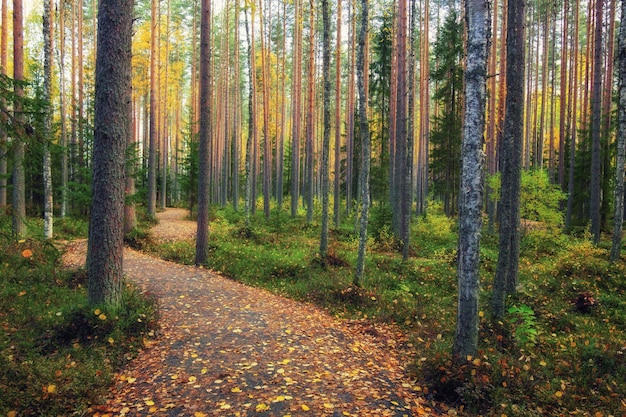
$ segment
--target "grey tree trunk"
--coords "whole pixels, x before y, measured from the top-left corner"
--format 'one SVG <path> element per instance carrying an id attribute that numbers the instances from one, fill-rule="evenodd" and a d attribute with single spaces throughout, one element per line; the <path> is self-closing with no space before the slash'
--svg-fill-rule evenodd
<path id="1" fill-rule="evenodd" d="M 200 116 L 199 139 L 198 209 L 196 242 L 195 263 L 198 266 L 205 264 L 208 260 L 209 218 L 210 191 L 209 186 L 210 161 L 211 121 L 211 100 L 212 96 L 211 77 L 211 0 L 201 0 L 200 69 L 199 73 L 200 85 L 200 104 L 199 112 Z"/>
<path id="2" fill-rule="evenodd" d="M 7 171 L 7 153 L 6 144 L 8 137 L 7 133 L 3 130 L 0 129 L 0 212 L 4 214 L 7 203 L 7 181 L 6 177 Z M 7 75 L 8 73 L 7 65 L 8 61 L 8 34 L 9 28 L 7 8 L 8 9 L 7 0 L 2 0 L 1 3 L 2 10 L 1 11 L 0 46 L 0 70 L 3 75 Z M 5 106 L 7 105 L 4 101 L 0 101 L 0 105 Z"/>
<path id="3" fill-rule="evenodd" d="M 489 0 L 467 0 L 465 4 L 467 31 L 467 57 L 465 73 L 465 111 L 463 132 L 461 185 L 459 199 L 458 291 L 458 304 L 457 321 L 453 353 L 457 359 L 476 354 L 478 337 L 479 266 L 480 260 L 480 237 L 482 222 L 483 180 L 483 169 L 484 157 L 482 149 L 484 138 L 486 91 L 486 79 L 490 23 Z"/>
<path id="4" fill-rule="evenodd" d="M 109 304 L 116 305 L 121 301 L 123 272 L 123 228 L 125 173 L 125 154 L 131 127 L 129 118 L 131 102 L 131 44 L 132 38 L 133 4 L 132 0 L 100 0 L 98 12 L 98 47 L 96 64 L 92 196 L 87 260 L 88 282 L 88 297 L 90 305 Z"/>
<path id="5" fill-rule="evenodd" d="M 601 178 L 602 174 L 601 159 L 601 123 L 603 62 L 602 57 L 603 44 L 602 40 L 603 16 L 603 0 L 597 0 L 596 6 L 595 33 L 594 37 L 593 78 L 591 106 L 591 161 L 590 204 L 591 232 L 593 241 L 595 244 L 599 243 L 600 238 L 601 218 L 600 214 L 601 196 Z"/>
<path id="6" fill-rule="evenodd" d="M 614 223 L 611 254 L 610 257 L 611 261 L 617 261 L 621 255 L 624 212 L 625 165 L 626 161 L 626 24 L 621 24 L 619 30 L 617 51 L 616 52 L 616 63 L 618 67 L 618 101 L 617 142 L 616 170 L 615 183 L 615 202 Z M 626 16 L 626 0 L 620 0 L 622 21 Z"/>
<path id="7" fill-rule="evenodd" d="M 13 185 L 12 200 L 12 226 L 13 234 L 18 237 L 23 237 L 26 233 L 25 183 L 24 160 L 25 146 L 22 136 L 23 132 L 19 132 L 14 138 L 13 153 L 13 168 L 12 181 Z M 24 79 L 23 44 L 23 15 L 22 0 L 14 0 L 13 5 L 14 67 L 13 77 L 15 81 L 21 81 Z M 24 119 L 22 111 L 22 106 L 21 97 L 23 97 L 23 89 L 21 84 L 16 83 L 14 87 L 14 93 L 16 98 L 14 102 L 14 117 L 18 127 L 18 131 L 21 131 L 20 125 Z"/>
<path id="8" fill-rule="evenodd" d="M 156 37 L 158 20 L 157 11 L 157 0 L 152 0 L 151 15 L 152 26 L 151 31 L 150 73 L 150 105 L 148 167 L 148 190 L 147 215 L 156 219 L 157 183 L 157 148 L 158 144 L 157 131 L 157 94 L 156 96 L 157 84 L 156 62 L 157 56 L 157 42 Z"/>
<path id="9" fill-rule="evenodd" d="M 335 62 L 335 129 L 334 170 L 334 205 L 333 210 L 335 228 L 339 228 L 341 216 L 341 199 L 340 186 L 341 176 L 340 167 L 341 163 L 340 159 L 341 153 L 341 67 L 341 42 L 342 36 L 341 32 L 342 12 L 342 5 L 341 0 L 337 0 L 337 20 Z"/>
<path id="10" fill-rule="evenodd" d="M 326 258 L 328 251 L 329 208 L 329 196 L 330 192 L 329 169 L 330 136 L 331 130 L 330 95 L 331 94 L 330 69 L 330 16 L 328 0 L 322 0 L 323 28 L 323 67 L 322 71 L 323 81 L 323 133 L 322 156 L 322 185 L 322 209 L 320 249 L 320 254 L 322 259 Z"/>
<path id="11" fill-rule="evenodd" d="M 366 250 L 367 242 L 370 199 L 370 187 L 369 182 L 370 174 L 371 152 L 369 125 L 367 113 L 367 95 L 365 83 L 365 79 L 367 72 L 365 65 L 366 60 L 365 53 L 369 22 L 369 11 L 368 0 L 361 0 L 361 13 L 360 26 L 358 34 L 357 49 L 357 84 L 359 103 L 359 116 L 360 132 L 362 143 L 362 161 L 360 177 L 361 193 L 361 208 L 359 238 L 359 242 L 357 258 L 356 271 L 353 282 L 354 286 L 360 286 L 364 276 Z"/>
<path id="12" fill-rule="evenodd" d="M 52 0 L 48 0 L 44 2 L 43 24 L 44 52 L 44 75 L 43 98 L 46 108 L 44 119 L 43 168 L 44 208 L 44 236 L 47 240 L 53 237 L 53 194 L 51 164 L 51 157 L 49 145 L 52 135 L 52 121 L 53 115 L 51 101 L 52 79 L 52 55 L 53 45 L 52 40 L 54 39 L 53 30 L 53 4 Z"/>
<path id="13" fill-rule="evenodd" d="M 492 301 L 493 313 L 496 318 L 503 317 L 506 295 L 511 294 L 516 291 L 519 253 L 520 194 L 521 176 L 523 128 L 525 62 L 525 45 L 524 32 L 525 10 L 525 0 L 511 1 L 508 7 L 507 28 L 506 73 L 507 85 L 504 124 L 501 147 L 502 160 L 501 165 L 501 193 L 499 209 L 499 255 L 493 287 L 493 297 Z"/>

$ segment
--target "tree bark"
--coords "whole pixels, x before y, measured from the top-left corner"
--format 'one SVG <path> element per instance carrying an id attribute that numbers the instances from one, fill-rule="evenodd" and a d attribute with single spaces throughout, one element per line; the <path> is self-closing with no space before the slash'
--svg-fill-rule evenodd
<path id="1" fill-rule="evenodd" d="M 368 70 L 366 66 L 366 61 L 367 37 L 369 33 L 369 9 L 368 0 L 360 0 L 361 12 L 360 25 L 358 35 L 356 72 L 357 70 L 357 83 L 359 103 L 359 116 L 360 132 L 362 144 L 362 161 L 360 177 L 361 189 L 361 207 L 359 237 L 356 271 L 353 281 L 353 285 L 360 286 L 364 277 L 366 250 L 367 245 L 370 198 L 370 186 L 369 182 L 370 174 L 370 165 L 371 151 L 369 125 L 367 113 L 367 100 L 366 81 Z"/>
<path id="2" fill-rule="evenodd" d="M 209 217 L 209 211 L 210 197 L 209 193 L 210 153 L 210 147 L 212 123 L 211 101 L 212 97 L 211 72 L 211 0 L 201 0 L 200 68 L 199 76 L 200 82 L 200 96 L 199 157 L 198 200 L 198 209 L 196 243 L 195 261 L 196 267 L 204 264 L 208 261 Z"/>
<path id="3" fill-rule="evenodd" d="M 291 216 L 296 217 L 298 210 L 298 204 L 300 193 L 300 131 L 301 109 L 301 101 L 302 53 L 301 43 L 302 41 L 302 7 L 301 0 L 294 0 L 294 23 L 293 46 L 292 59 L 293 67 L 292 72 L 293 76 L 292 85 L 292 112 L 291 135 Z"/>
<path id="4" fill-rule="evenodd" d="M 123 231 L 125 164 L 125 154 L 130 132 L 131 80 L 131 55 L 133 4 L 132 0 L 100 0 L 98 14 L 98 54 L 96 64 L 94 130 L 92 191 L 92 200 L 87 259 L 89 305 L 110 304 L 115 305 L 120 303 L 122 294 L 123 264 Z"/>
<path id="5" fill-rule="evenodd" d="M 43 98 L 46 108 L 44 117 L 43 159 L 43 176 L 44 198 L 44 236 L 47 240 L 53 237 L 53 222 L 54 218 L 53 207 L 52 173 L 51 168 L 52 163 L 49 145 L 52 139 L 52 124 L 53 114 L 51 101 L 52 83 L 52 69 L 53 61 L 52 57 L 54 33 L 53 30 L 53 0 L 47 0 L 44 2 L 43 25 L 44 53 L 44 75 Z"/>
<path id="6" fill-rule="evenodd" d="M 331 53 L 330 48 L 330 16 L 328 0 L 322 0 L 323 30 L 323 61 L 322 65 L 323 89 L 323 135 L 321 176 L 322 174 L 322 210 L 320 248 L 320 255 L 324 260 L 328 253 L 329 206 L 330 185 L 329 172 L 330 135 L 331 128 L 330 96 L 331 92 L 330 58 Z"/>
<path id="7" fill-rule="evenodd" d="M 157 148 L 158 144 L 157 117 L 157 35 L 157 26 L 158 22 L 157 9 L 158 0 L 151 0 L 151 23 L 152 21 L 151 36 L 150 69 L 150 99 L 149 142 L 148 165 L 148 192 L 147 213 L 149 217 L 156 218 L 157 184 Z"/>
<path id="8" fill-rule="evenodd" d="M 341 158 L 341 108 L 342 110 L 341 99 L 342 95 L 341 88 L 341 57 L 342 19 L 342 4 L 341 0 L 337 0 L 337 19 L 335 61 L 335 116 L 334 120 L 335 126 L 334 157 L 334 204 L 333 211 L 335 228 L 339 228 L 341 217 L 341 195 L 340 191 L 341 175 L 340 169 L 341 165 L 340 156 Z"/>
<path id="9" fill-rule="evenodd" d="M 626 150 L 626 24 L 621 24 L 619 29 L 618 40 L 618 44 L 616 54 L 616 62 L 618 69 L 618 105 L 617 136 L 617 148 L 615 182 L 615 199 L 614 222 L 611 253 L 610 258 L 613 262 L 617 261 L 621 256 L 624 213 L 624 201 Z M 620 4 L 622 18 L 626 17 L 626 0 L 621 0 Z"/>
<path id="10" fill-rule="evenodd" d="M 13 184 L 12 201 L 12 226 L 13 234 L 19 238 L 25 236 L 26 232 L 25 174 L 24 167 L 25 144 L 22 136 L 24 133 L 20 126 L 24 120 L 24 116 L 22 112 L 22 98 L 24 94 L 22 85 L 19 82 L 24 80 L 23 28 L 23 13 L 22 0 L 13 0 L 13 57 L 13 77 L 16 82 L 14 86 L 14 92 L 15 96 L 14 105 L 14 117 L 16 122 L 18 134 L 14 137 L 13 152 L 13 169 L 12 180 Z"/>
<path id="11" fill-rule="evenodd" d="M 591 163 L 590 206 L 591 228 L 592 239 L 595 244 L 599 243 L 600 239 L 601 225 L 600 210 L 601 200 L 601 179 L 602 175 L 601 158 L 601 123 L 602 101 L 602 80 L 603 64 L 602 60 L 603 46 L 602 37 L 603 17 L 603 8 L 604 0 L 596 0 L 595 32 L 593 42 L 594 42 L 593 73 L 591 125 Z"/>
<path id="12" fill-rule="evenodd" d="M 517 276 L 519 257 L 519 217 L 523 129 L 524 90 L 525 46 L 524 31 L 525 9 L 525 1 L 511 1 L 508 6 L 507 31 L 507 70 L 506 74 L 507 84 L 504 125 L 502 140 L 501 193 L 499 211 L 499 254 L 496 272 L 494 279 L 492 305 L 495 318 L 501 318 L 504 312 L 506 295 L 515 292 L 517 283 Z"/>
<path id="13" fill-rule="evenodd" d="M 465 4 L 467 31 L 467 57 L 465 73 L 465 110 L 463 133 L 461 186 L 459 200 L 458 290 L 458 303 L 457 322 L 453 352 L 456 360 L 463 360 L 468 355 L 475 355 L 477 351 L 478 333 L 479 269 L 480 257 L 480 234 L 482 222 L 483 176 L 483 149 L 485 121 L 486 83 L 487 62 L 489 46 L 490 24 L 489 0 L 467 0 Z"/>
<path id="14" fill-rule="evenodd" d="M 7 66 L 8 62 L 8 35 L 9 27 L 7 7 L 8 8 L 7 0 L 2 0 L 1 5 L 2 9 L 1 14 L 0 43 L 0 71 L 4 76 L 8 75 L 8 70 Z M 0 129 L 0 212 L 5 213 L 7 202 L 7 181 L 6 177 L 7 171 L 7 151 L 6 147 L 8 136 L 4 130 Z M 0 100 L 0 105 L 4 107 L 6 104 L 3 99 L 1 102 Z"/>

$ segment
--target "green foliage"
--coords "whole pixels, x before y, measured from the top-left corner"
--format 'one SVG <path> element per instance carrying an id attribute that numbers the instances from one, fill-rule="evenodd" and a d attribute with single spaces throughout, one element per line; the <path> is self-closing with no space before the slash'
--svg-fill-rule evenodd
<path id="1" fill-rule="evenodd" d="M 522 346 L 528 348 L 534 346 L 537 340 L 538 332 L 537 327 L 536 329 L 537 324 L 534 311 L 528 306 L 524 304 L 517 306 L 512 306 L 507 309 L 510 316 L 509 320 L 514 327 L 514 332 L 515 340 Z"/>
<path id="2" fill-rule="evenodd" d="M 542 223 L 536 227 L 542 227 L 547 228 L 553 231 L 562 227 L 564 223 L 564 217 L 560 207 L 561 203 L 566 199 L 566 195 L 561 190 L 557 184 L 550 183 L 548 175 L 546 170 L 530 170 L 528 171 L 522 171 L 521 184 L 520 207 L 520 215 L 522 219 Z M 500 173 L 497 173 L 487 178 L 487 182 L 493 191 L 491 196 L 496 202 L 500 197 Z M 526 226 L 531 229 L 535 226 L 531 225 Z"/>
<path id="3" fill-rule="evenodd" d="M 86 275 L 83 270 L 65 271 L 60 268 L 60 253 L 51 241 L 28 239 L 17 242 L 8 236 L 0 234 L 0 316 L 0 385 L 0 416 L 14 411 L 21 415 L 70 415 L 100 401 L 110 383 L 114 371 L 142 347 L 144 338 L 153 334 L 158 316 L 157 305 L 153 297 L 142 294 L 134 286 L 126 285 L 122 305 L 115 310 L 88 308 L 85 287 Z"/>

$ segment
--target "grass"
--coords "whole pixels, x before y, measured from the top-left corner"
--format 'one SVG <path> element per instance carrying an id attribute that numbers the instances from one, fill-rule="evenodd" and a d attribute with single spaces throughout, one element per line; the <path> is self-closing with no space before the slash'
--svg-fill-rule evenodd
<path id="1" fill-rule="evenodd" d="M 453 366 L 451 352 L 456 320 L 456 224 L 433 206 L 429 214 L 412 223 L 412 252 L 409 261 L 403 262 L 384 219 L 371 222 L 378 228 L 371 233 L 365 279 L 360 290 L 351 286 L 358 245 L 354 219 L 345 219 L 340 228 L 331 230 L 329 259 L 323 260 L 318 257 L 319 224 L 307 225 L 301 216 L 292 219 L 285 211 L 274 210 L 269 220 L 259 214 L 251 219 L 251 227 L 246 227 L 243 216 L 229 208 L 212 210 L 210 259 L 208 266 L 234 279 L 296 299 L 320 305 L 339 317 L 377 320 L 401 326 L 410 336 L 416 359 L 410 367 L 417 386 L 444 411 L 449 407 L 467 415 L 544 415 L 596 413 L 618 415 L 626 412 L 626 304 L 624 300 L 626 265 L 622 262 L 610 264 L 606 247 L 595 247 L 586 240 L 540 229 L 527 231 L 522 238 L 518 293 L 507 301 L 511 308 L 502 321 L 494 321 L 490 315 L 491 286 L 498 256 L 497 236 L 484 233 L 482 243 L 480 327 L 480 353 L 462 366 Z M 189 264 L 193 262 L 194 242 L 189 241 L 145 246 L 166 259 Z M 576 300 L 583 293 L 589 308 L 577 308 Z"/>
<path id="2" fill-rule="evenodd" d="M 154 331 L 158 314 L 156 301 L 146 298 L 132 285 L 126 283 L 123 304 L 114 310 L 88 307 L 85 288 L 86 274 L 83 270 L 64 271 L 60 264 L 60 252 L 52 242 L 34 238 L 17 241 L 6 231 L 8 227 L 4 217 L 0 223 L 0 360 L 0 415 L 30 415 L 47 416 L 68 415 L 84 410 L 90 405 L 99 402 L 111 384 L 113 373 L 123 362 L 130 359 L 142 348 L 143 340 Z M 58 223 L 63 239 L 82 235 L 85 230 L 81 221 L 66 220 Z M 37 221 L 29 222 L 29 228 L 37 229 Z"/>

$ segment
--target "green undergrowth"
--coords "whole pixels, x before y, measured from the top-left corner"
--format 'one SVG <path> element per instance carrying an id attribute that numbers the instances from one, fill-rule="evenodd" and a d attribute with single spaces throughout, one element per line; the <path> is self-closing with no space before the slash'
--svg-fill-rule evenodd
<path id="1" fill-rule="evenodd" d="M 72 415 L 101 400 L 112 380 L 113 373 L 123 362 L 132 358 L 142 347 L 145 338 L 149 338 L 156 328 L 158 313 L 156 301 L 143 295 L 131 284 L 125 285 L 122 305 L 114 309 L 103 307 L 87 307 L 85 270 L 64 270 L 60 263 L 61 253 L 55 243 L 37 238 L 29 238 L 17 241 L 6 231 L 6 223 L 2 222 L 0 237 L 0 352 L 0 415 L 26 415 L 49 416 Z M 69 221 L 60 222 L 58 231 L 64 230 L 62 238 L 83 236 L 82 221 Z"/>
<path id="2" fill-rule="evenodd" d="M 509 308 L 502 320 L 494 320 L 490 313 L 491 286 L 497 263 L 498 236 L 484 231 L 481 249 L 480 353 L 460 365 L 452 360 L 451 354 L 456 318 L 457 283 L 456 268 L 457 229 L 455 220 L 445 217 L 435 204 L 427 215 L 414 219 L 411 231 L 411 252 L 408 261 L 402 260 L 385 218 L 385 209 L 373 207 L 374 227 L 368 245 L 366 276 L 359 288 L 352 285 L 358 243 L 354 218 L 344 219 L 340 228 L 330 230 L 329 256 L 322 260 L 318 254 L 320 224 L 307 225 L 302 214 L 293 219 L 286 211 L 274 210 L 268 220 L 260 213 L 246 223 L 242 215 L 229 208 L 212 210 L 209 267 L 231 278 L 293 298 L 322 306 L 337 316 L 350 319 L 367 319 L 397 324 L 409 334 L 416 360 L 409 367 L 417 388 L 442 411 L 452 408 L 464 415 L 572 415 L 598 412 L 604 415 L 621 415 L 625 411 L 626 385 L 626 305 L 624 299 L 626 268 L 624 262 L 608 263 L 608 249 L 591 245 L 587 239 L 579 239 L 539 227 L 525 230 L 522 238 L 518 293 L 507 301 Z M 191 264 L 195 248 L 193 242 L 176 242 L 148 248 L 169 260 Z"/>

